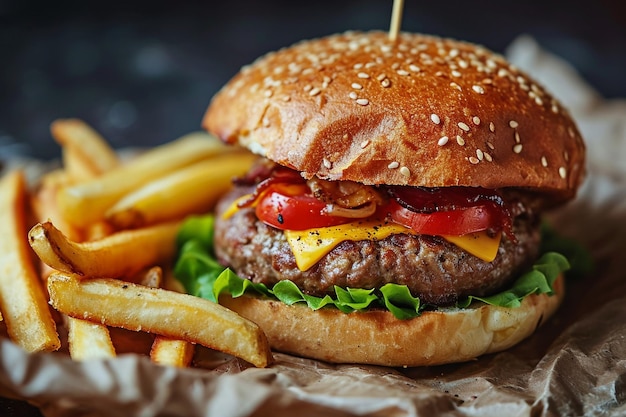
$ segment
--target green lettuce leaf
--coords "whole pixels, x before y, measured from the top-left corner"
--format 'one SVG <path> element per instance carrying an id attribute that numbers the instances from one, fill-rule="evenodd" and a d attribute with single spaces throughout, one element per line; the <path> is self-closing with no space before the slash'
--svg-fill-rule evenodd
<path id="1" fill-rule="evenodd" d="M 330 306 L 346 313 L 363 310 L 371 307 L 384 308 L 400 319 L 408 319 L 418 316 L 424 309 L 433 307 L 421 303 L 419 298 L 412 296 L 405 285 L 387 284 L 377 290 L 334 287 L 334 294 L 318 297 L 305 294 L 291 281 L 281 281 L 270 288 L 263 284 L 255 283 L 239 277 L 231 270 L 220 265 L 215 258 L 213 251 L 213 227 L 214 219 L 212 215 L 193 217 L 184 222 L 177 240 L 179 251 L 174 273 L 188 293 L 217 302 L 221 294 L 229 294 L 233 297 L 239 297 L 246 293 L 277 299 L 287 304 L 304 303 L 310 308 L 314 310 Z M 509 289 L 487 297 L 467 297 L 456 305 L 461 308 L 466 308 L 473 302 L 482 302 L 493 305 L 513 308 L 519 306 L 524 298 L 530 294 L 553 293 L 553 284 L 558 275 L 570 268 L 570 264 L 565 256 L 549 250 L 543 254 L 530 269 L 516 280 Z"/>
<path id="2" fill-rule="evenodd" d="M 510 308 L 519 307 L 523 299 L 532 294 L 539 294 L 544 293 L 552 295 L 553 291 L 553 284 L 560 273 L 570 269 L 569 261 L 561 254 L 554 252 L 549 252 L 544 254 L 535 262 L 530 271 L 523 274 L 514 282 L 510 288 L 499 293 L 486 297 L 480 297 L 470 296 L 465 299 L 458 302 L 458 306 L 464 308 L 470 305 L 472 301 L 477 300 L 492 305 Z"/>

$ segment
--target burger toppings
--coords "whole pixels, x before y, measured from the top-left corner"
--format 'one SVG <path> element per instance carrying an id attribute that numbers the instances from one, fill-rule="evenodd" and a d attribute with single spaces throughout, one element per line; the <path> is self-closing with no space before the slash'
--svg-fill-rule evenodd
<path id="1" fill-rule="evenodd" d="M 308 187 L 304 184 L 277 184 L 269 189 L 258 199 L 255 210 L 258 218 L 268 225 L 285 230 L 302 230 L 321 227 L 326 227 L 346 223 L 353 219 L 346 217 L 341 217 L 328 214 L 327 209 L 327 204 L 319 200 L 310 194 Z"/>
<path id="2" fill-rule="evenodd" d="M 341 242 L 347 240 L 379 240 L 398 233 L 419 234 L 440 236 L 487 262 L 491 262 L 497 254 L 502 231 L 515 243 L 510 212 L 499 191 L 475 187 L 463 187 L 429 188 L 401 186 L 369 186 L 349 181 L 328 181 L 315 178 L 306 181 L 295 171 L 276 165 L 272 167 L 265 162 L 248 177 L 236 181 L 241 184 L 255 185 L 253 192 L 238 199 L 223 216 L 228 217 L 241 208 L 254 207 L 257 218 L 266 224 L 283 231 L 293 251 L 299 270 L 307 270 Z"/>
<path id="3" fill-rule="evenodd" d="M 510 211 L 499 192 L 494 190 L 477 187 L 456 187 L 434 188 L 394 186 L 388 188 L 389 193 L 396 201 L 391 203 L 391 214 L 392 220 L 425 234 L 438 235 L 453 235 L 457 236 L 490 229 L 498 232 L 502 230 L 511 240 L 516 241 L 512 231 L 512 223 Z"/>
<path id="4" fill-rule="evenodd" d="M 350 181 L 327 181 L 314 177 L 306 182 L 315 197 L 323 201 L 340 207 L 352 209 L 373 203 L 381 206 L 386 200 L 382 192 L 373 187 Z"/>

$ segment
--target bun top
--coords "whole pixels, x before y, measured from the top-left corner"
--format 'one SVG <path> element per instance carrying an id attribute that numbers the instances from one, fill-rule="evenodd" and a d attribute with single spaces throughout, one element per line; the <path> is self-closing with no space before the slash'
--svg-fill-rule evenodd
<path id="1" fill-rule="evenodd" d="M 244 68 L 215 95 L 204 117 L 202 126 L 226 142 L 243 146 L 282 165 L 301 171 L 303 176 L 335 180 L 350 180 L 368 184 L 385 184 L 437 187 L 443 186 L 522 187 L 549 193 L 560 199 L 573 197 L 583 178 L 585 148 L 579 132 L 566 110 L 536 82 L 510 64 L 501 56 L 475 44 L 417 34 L 401 33 L 395 42 L 390 40 L 387 32 L 350 32 L 302 42 L 266 55 Z"/>

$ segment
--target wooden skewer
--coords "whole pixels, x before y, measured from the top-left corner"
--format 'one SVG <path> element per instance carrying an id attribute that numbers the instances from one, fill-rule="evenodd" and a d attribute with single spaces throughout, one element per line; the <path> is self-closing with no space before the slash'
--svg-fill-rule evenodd
<path id="1" fill-rule="evenodd" d="M 395 42 L 397 38 L 400 28 L 402 17 L 403 8 L 404 0 L 394 0 L 392 12 L 392 16 L 391 21 L 389 33 L 389 41 Z"/>

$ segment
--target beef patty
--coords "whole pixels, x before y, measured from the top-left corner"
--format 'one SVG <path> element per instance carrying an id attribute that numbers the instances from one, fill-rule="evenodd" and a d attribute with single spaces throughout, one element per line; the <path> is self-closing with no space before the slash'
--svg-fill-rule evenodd
<path id="1" fill-rule="evenodd" d="M 381 240 L 343 241 L 307 271 L 299 271 L 293 253 L 282 231 L 267 225 L 258 220 L 252 208 L 241 209 L 228 219 L 221 219 L 221 213 L 238 197 L 243 194 L 243 190 L 237 188 L 222 198 L 216 209 L 215 240 L 215 252 L 218 259 L 224 266 L 231 267 L 240 277 L 271 286 L 281 280 L 292 280 L 304 293 L 320 296 L 334 292 L 333 286 L 357 288 L 379 288 L 389 282 L 407 286 L 413 295 L 419 297 L 423 303 L 439 305 L 450 304 L 468 295 L 483 296 L 493 293 L 509 283 L 523 268 L 528 266 L 537 256 L 540 239 L 539 225 L 536 217 L 523 214 L 514 217 L 513 232 L 518 242 L 514 243 L 504 235 L 494 262 L 485 262 L 438 236 L 403 234 L 397 234 Z"/>

